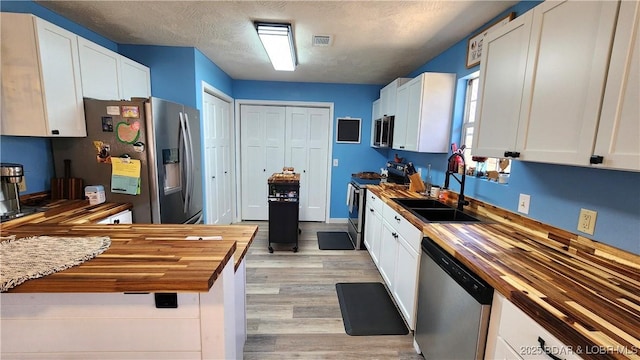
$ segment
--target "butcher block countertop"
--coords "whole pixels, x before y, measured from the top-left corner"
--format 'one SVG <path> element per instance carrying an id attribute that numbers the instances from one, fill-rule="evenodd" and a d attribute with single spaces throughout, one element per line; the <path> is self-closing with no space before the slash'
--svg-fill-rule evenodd
<path id="1" fill-rule="evenodd" d="M 42 207 L 44 211 L 34 213 L 2 223 L 1 226 L 3 230 L 11 229 L 28 224 L 88 224 L 95 223 L 110 216 L 132 208 L 132 204 L 128 203 L 105 203 L 94 205 L 90 205 L 88 200 L 56 200 L 48 203 Z"/>
<path id="2" fill-rule="evenodd" d="M 564 343 L 574 349 L 595 349 L 599 350 L 580 354 L 583 358 L 612 359 L 640 359 L 640 256 L 633 254 L 566 232 L 491 206 L 484 206 L 472 199 L 469 212 L 488 222 L 484 223 L 425 223 L 392 200 L 394 198 L 423 197 L 407 190 L 373 186 L 368 188 L 444 249 L 454 256 L 491 285 L 495 289 Z"/>
<path id="3" fill-rule="evenodd" d="M 44 207 L 45 211 L 32 214 L 2 223 L 0 226 L 3 234 L 14 234 L 10 230 L 27 225 L 71 225 L 94 224 L 101 220 L 126 210 L 131 210 L 133 206 L 129 203 L 105 203 L 94 205 L 90 205 L 88 200 L 56 200 L 48 203 Z M 247 236 L 246 232 L 239 237 L 235 236 L 235 229 L 230 234 L 226 227 L 216 227 L 217 231 L 216 236 L 222 236 L 225 241 L 228 236 L 237 241 L 236 248 L 234 255 L 234 269 L 237 270 L 245 256 L 255 236 Z M 136 229 L 146 228 L 149 233 L 162 233 L 161 228 L 156 225 L 148 225 L 137 224 Z M 118 231 L 127 227 L 118 225 Z M 52 227 L 47 227 L 48 231 L 54 231 Z M 37 235 L 49 235 L 51 234 L 41 233 Z M 116 228 L 109 227 L 110 230 L 116 230 Z M 109 233 L 99 234 L 109 236 Z M 61 228 L 64 233 L 65 228 Z M 195 235 L 202 236 L 200 233 Z"/>
<path id="4" fill-rule="evenodd" d="M 250 244 L 257 232 L 257 226 L 235 225 L 224 226 L 208 225 L 132 224 L 108 225 L 34 224 L 21 226 L 10 230 L 2 229 L 2 236 L 13 235 L 20 237 L 40 235 L 61 236 L 98 236 L 103 235 L 111 237 L 111 245 L 108 250 L 94 258 L 77 266 L 37 279 L 30 280 L 10 290 L 10 292 L 28 292 L 32 293 L 49 292 L 207 292 L 228 262 L 232 260 L 239 244 Z M 213 236 L 222 236 L 224 240 L 184 240 L 188 236 L 206 237 Z"/>

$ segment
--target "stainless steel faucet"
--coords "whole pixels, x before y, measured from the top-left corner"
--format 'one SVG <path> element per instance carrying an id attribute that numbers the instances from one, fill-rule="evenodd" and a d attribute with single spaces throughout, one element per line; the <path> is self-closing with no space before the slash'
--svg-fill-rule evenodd
<path id="1" fill-rule="evenodd" d="M 444 186 L 444 190 L 449 188 L 450 175 L 460 184 L 460 192 L 458 196 L 457 209 L 462 211 L 464 205 L 468 205 L 470 203 L 464 199 L 464 192 L 466 176 L 465 177 L 466 169 L 466 165 L 464 157 L 462 153 L 465 147 L 463 146 L 452 154 L 448 159 L 447 164 L 447 168 Z M 458 169 L 451 170 L 451 166 L 448 166 L 456 156 L 460 158 L 463 166 L 461 179 L 456 176 L 456 174 Z"/>

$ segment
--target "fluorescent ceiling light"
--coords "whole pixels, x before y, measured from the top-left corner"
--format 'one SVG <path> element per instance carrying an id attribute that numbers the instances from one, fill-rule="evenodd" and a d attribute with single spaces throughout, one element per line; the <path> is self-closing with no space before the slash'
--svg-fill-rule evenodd
<path id="1" fill-rule="evenodd" d="M 290 24 L 272 23 L 267 23 L 255 22 L 254 24 L 261 41 L 266 51 L 275 70 L 280 71 L 294 71 L 297 63 L 293 39 L 292 29 Z"/>

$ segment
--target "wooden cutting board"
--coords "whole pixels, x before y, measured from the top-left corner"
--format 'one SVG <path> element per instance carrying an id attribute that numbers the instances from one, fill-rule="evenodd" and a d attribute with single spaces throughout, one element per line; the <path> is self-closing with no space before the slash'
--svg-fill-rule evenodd
<path id="1" fill-rule="evenodd" d="M 64 163 L 64 178 L 51 178 L 51 196 L 52 200 L 66 199 L 73 200 L 80 200 L 84 198 L 84 190 L 83 179 L 79 178 L 71 178 L 71 160 L 65 158 Z"/>

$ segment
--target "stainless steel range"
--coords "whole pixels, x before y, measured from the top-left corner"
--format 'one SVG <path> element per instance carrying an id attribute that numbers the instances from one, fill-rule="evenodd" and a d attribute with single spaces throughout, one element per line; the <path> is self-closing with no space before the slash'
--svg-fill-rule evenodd
<path id="1" fill-rule="evenodd" d="M 366 188 L 370 185 L 378 185 L 381 180 L 380 174 L 369 172 L 360 172 L 362 173 L 353 174 L 348 188 L 347 204 L 349 208 L 348 232 L 352 242 L 356 250 L 366 249 L 363 239 L 364 237 L 364 226 L 366 203 Z"/>

